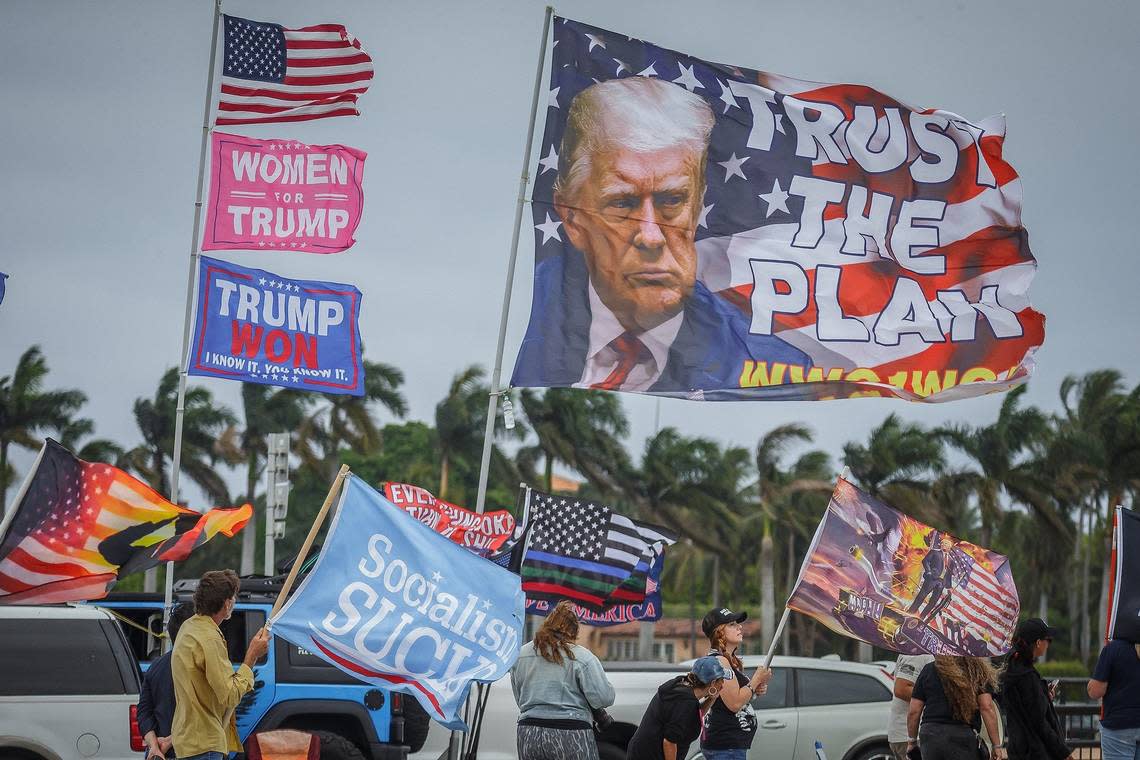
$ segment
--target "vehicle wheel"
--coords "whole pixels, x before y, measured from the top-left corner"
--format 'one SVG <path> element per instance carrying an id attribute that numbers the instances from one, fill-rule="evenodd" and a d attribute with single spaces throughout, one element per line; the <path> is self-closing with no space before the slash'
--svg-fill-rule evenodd
<path id="1" fill-rule="evenodd" d="M 874 745 L 864 749 L 852 757 L 852 760 L 893 760 L 894 756 L 891 751 L 889 745 L 883 744 L 881 745 Z"/>
<path id="2" fill-rule="evenodd" d="M 365 760 L 365 756 L 357 745 L 343 736 L 331 732 L 318 730 L 310 732 L 320 740 L 320 752 L 319 757 L 323 760 Z"/>
<path id="3" fill-rule="evenodd" d="M 415 698 L 404 695 L 402 702 L 404 725 L 404 740 L 409 748 L 410 753 L 418 752 L 423 746 L 427 739 L 431 724 L 431 719 L 426 711 Z"/>
<path id="4" fill-rule="evenodd" d="M 598 742 L 598 749 L 600 760 L 626 760 L 627 756 L 626 752 L 621 748 L 613 744 L 606 742 Z"/>

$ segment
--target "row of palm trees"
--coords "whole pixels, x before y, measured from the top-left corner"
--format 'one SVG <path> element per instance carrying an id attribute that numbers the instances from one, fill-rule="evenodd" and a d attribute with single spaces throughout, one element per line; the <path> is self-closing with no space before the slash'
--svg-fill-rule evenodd
<path id="1" fill-rule="evenodd" d="M 787 593 L 831 491 L 839 462 L 861 488 L 918 518 L 1010 556 L 1024 607 L 1067 626 L 1072 655 L 1087 662 L 1107 604 L 1106 556 L 1111 506 L 1133 503 L 1140 491 L 1140 386 L 1129 390 L 1116 370 L 1101 370 L 1064 380 L 1056 415 L 1024 404 L 1024 387 L 1008 393 L 993 423 L 927 428 L 890 415 L 862 441 L 846 443 L 837 464 L 826 452 L 811 448 L 812 432 L 802 425 L 784 425 L 761 435 L 754 449 L 728 445 L 666 427 L 647 440 L 639 457 L 625 443 L 630 428 L 618 394 L 567 389 L 517 392 L 520 423 L 510 430 L 497 421 L 487 504 L 512 505 L 520 480 L 552 490 L 556 471 L 578 473 L 583 493 L 609 501 L 622 510 L 671 525 L 685 538 L 670 553 L 663 584 L 667 604 L 689 601 L 759 606 L 763 632 L 770 636 L 781 597 Z M 241 415 L 218 403 L 207 388 L 191 385 L 186 397 L 182 470 L 216 505 L 258 500 L 268 432 L 290 431 L 296 462 L 289 531 L 277 556 L 296 549 L 338 466 L 346 460 L 362 478 L 416 483 L 455 503 L 474 503 L 489 391 L 483 370 L 475 365 L 458 372 L 430 422 L 408 421 L 399 368 L 367 361 L 364 397 L 331 396 L 243 384 Z M 139 398 L 132 407 L 141 442 L 130 448 L 93 437 L 94 423 L 80 416 L 86 397 L 80 390 L 47 390 L 47 364 L 38 347 L 31 347 L 0 382 L 0 506 L 16 476 L 8 458 L 10 446 L 35 449 L 43 435 L 54 435 L 84 458 L 117 463 L 164 493 L 169 492 L 177 370 L 164 373 L 153 398 Z M 847 645 L 801 616 L 793 616 L 784 650 L 806 654 Z M 199 564 L 233 563 L 234 545 L 216 541 L 181 570 L 195 575 Z M 231 494 L 234 467 L 244 475 L 244 494 Z"/>

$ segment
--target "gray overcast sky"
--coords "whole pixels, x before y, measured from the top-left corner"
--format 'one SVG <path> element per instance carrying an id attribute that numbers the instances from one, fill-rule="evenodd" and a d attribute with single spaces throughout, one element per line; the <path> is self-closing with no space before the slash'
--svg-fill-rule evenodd
<path id="1" fill-rule="evenodd" d="M 161 372 L 179 359 L 212 2 L 160 1 L 49 2 L 5 0 L 0 7 L 0 102 L 0 270 L 12 275 L 0 314 L 0 375 L 8 374 L 26 346 L 41 344 L 51 367 L 51 384 L 86 390 L 98 433 L 131 446 L 139 440 L 129 408 L 136 397 L 152 395 Z M 975 119 L 1003 111 L 1009 119 L 1005 155 L 1024 180 L 1024 220 L 1040 268 L 1030 295 L 1049 320 L 1030 399 L 1052 409 L 1063 376 L 1106 366 L 1119 367 L 1131 384 L 1140 379 L 1136 334 L 1140 265 L 1133 234 L 1140 106 L 1132 95 L 1140 75 L 1136 45 L 1140 3 L 1124 0 L 1089 3 L 896 0 L 723 2 L 565 0 L 557 13 L 702 57 L 808 79 L 869 84 L 911 104 L 944 108 Z M 293 276 L 355 283 L 364 291 L 362 330 L 368 357 L 404 368 L 412 418 L 428 419 L 456 370 L 493 359 L 522 146 L 544 12 L 539 2 L 323 2 L 231 0 L 225 12 L 291 26 L 340 21 L 359 38 L 376 61 L 376 76 L 356 118 L 232 129 L 243 134 L 350 145 L 367 151 L 365 215 L 352 250 L 333 256 L 225 251 L 225 259 Z M 836 455 L 845 440 L 861 439 L 891 411 L 928 425 L 951 419 L 982 423 L 994 418 L 1000 396 L 936 406 L 884 400 L 720 404 L 663 400 L 661 424 L 747 446 L 774 425 L 799 420 L 815 428 L 818 444 Z M 525 229 L 504 362 L 507 378 L 528 317 L 534 237 Z M 655 400 L 626 394 L 636 452 L 653 425 Z M 198 380 L 238 409 L 239 387 L 220 380 Z"/>

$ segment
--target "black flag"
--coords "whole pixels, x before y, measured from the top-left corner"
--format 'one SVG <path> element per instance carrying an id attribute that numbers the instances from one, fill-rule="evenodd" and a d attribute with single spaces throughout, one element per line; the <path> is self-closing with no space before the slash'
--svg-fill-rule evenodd
<path id="1" fill-rule="evenodd" d="M 1115 515 L 1112 554 L 1112 564 L 1110 570 L 1110 594 L 1107 631 L 1109 639 L 1121 639 L 1140 644 L 1140 513 L 1118 506 Z"/>

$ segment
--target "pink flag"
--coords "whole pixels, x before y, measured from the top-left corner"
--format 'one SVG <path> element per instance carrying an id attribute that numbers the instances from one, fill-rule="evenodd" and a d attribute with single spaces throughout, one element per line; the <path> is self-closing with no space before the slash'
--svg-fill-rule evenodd
<path id="1" fill-rule="evenodd" d="M 363 204 L 362 181 L 366 152 L 340 145 L 309 145 L 291 140 L 262 140 L 217 132 L 213 133 L 211 182 L 202 250 L 277 249 L 316 253 L 334 253 L 346 250 L 355 242 L 353 235 L 361 217 Z"/>

